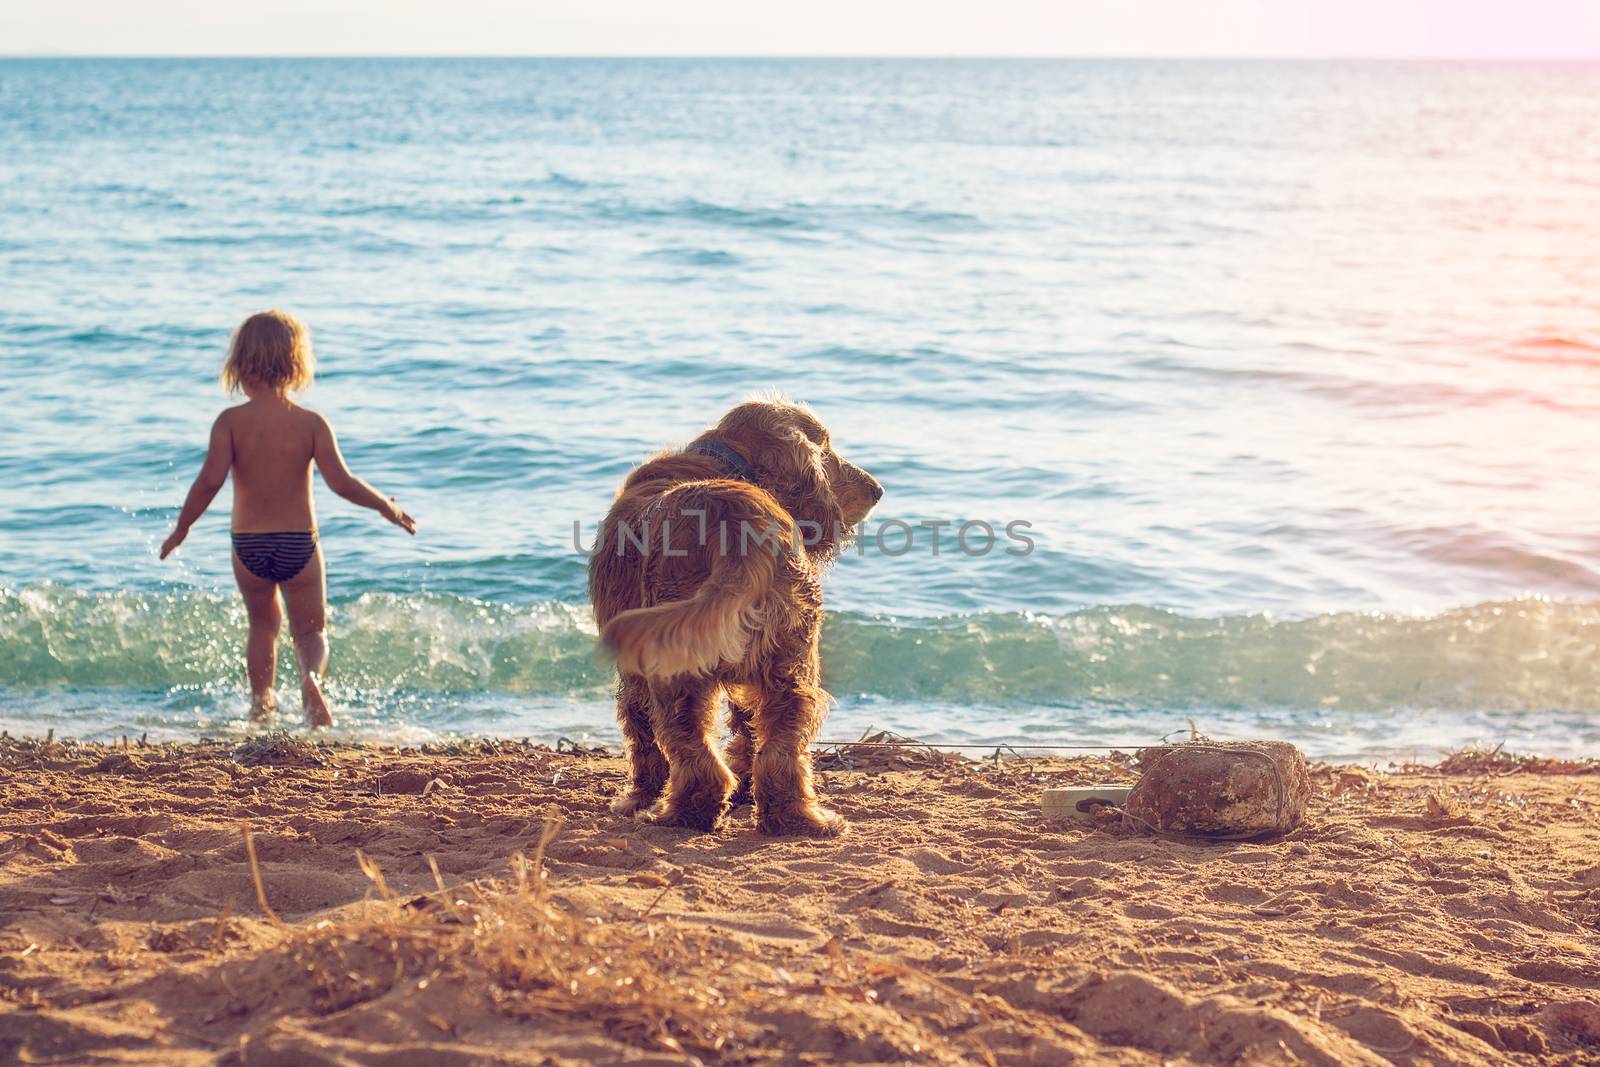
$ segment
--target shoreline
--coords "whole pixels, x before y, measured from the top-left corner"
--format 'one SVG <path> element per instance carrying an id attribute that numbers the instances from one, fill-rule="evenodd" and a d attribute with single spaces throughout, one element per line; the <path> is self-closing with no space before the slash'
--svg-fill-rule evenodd
<path id="1" fill-rule="evenodd" d="M 1600 1052 L 1600 781 L 1595 764 L 1478 753 L 1390 771 L 1316 764 L 1307 822 L 1285 837 L 1237 844 L 1162 841 L 1102 822 L 1050 823 L 1038 811 L 1041 788 L 1134 779 L 1128 760 L 1094 756 L 992 761 L 873 750 L 823 763 L 821 794 L 852 823 L 845 838 L 828 842 L 759 838 L 744 807 L 716 835 L 650 827 L 608 813 L 624 764 L 615 754 L 485 740 L 412 748 L 268 738 L 150 745 L 0 740 L 0 1056 L 114 1063 L 414 1062 L 987 1062 L 1588 1063 Z"/>

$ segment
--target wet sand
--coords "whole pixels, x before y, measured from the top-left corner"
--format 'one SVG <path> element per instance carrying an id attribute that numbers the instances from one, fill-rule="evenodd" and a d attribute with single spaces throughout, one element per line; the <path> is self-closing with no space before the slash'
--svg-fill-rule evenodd
<path id="1" fill-rule="evenodd" d="M 1600 1062 L 1600 780 L 1591 767 L 1478 758 L 1391 773 L 1317 766 L 1308 821 L 1285 839 L 1214 845 L 1153 839 L 1116 823 L 1047 823 L 1038 813 L 1041 788 L 1135 777 L 1123 757 L 972 763 L 865 753 L 824 773 L 823 793 L 852 823 L 840 841 L 769 840 L 753 834 L 747 807 L 714 836 L 639 825 L 606 810 L 624 769 L 616 756 L 484 742 L 430 752 L 344 745 L 202 743 L 140 748 L 0 740 L 0 1062 L 147 1064 L 1001 1063 L 1576 1064 Z"/>

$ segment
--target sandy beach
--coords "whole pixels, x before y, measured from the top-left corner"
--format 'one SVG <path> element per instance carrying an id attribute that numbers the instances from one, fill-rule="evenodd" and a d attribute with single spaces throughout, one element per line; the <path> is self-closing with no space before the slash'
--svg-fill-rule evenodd
<path id="1" fill-rule="evenodd" d="M 1593 766 L 1478 756 L 1389 773 L 1318 765 L 1307 823 L 1284 839 L 1231 845 L 1165 841 L 1125 830 L 1110 816 L 1095 824 L 1046 823 L 1036 801 L 1043 787 L 1133 779 L 1126 757 L 987 761 L 875 753 L 825 760 L 824 794 L 852 823 L 841 841 L 769 840 L 752 833 L 746 807 L 716 836 L 637 825 L 606 810 L 623 777 L 617 756 L 484 741 L 434 751 L 280 742 L 107 746 L 3 740 L 0 756 L 0 1061 L 27 1063 L 269 1064 L 876 1063 L 1594 1063 L 1600 1056 L 1600 798 Z"/>

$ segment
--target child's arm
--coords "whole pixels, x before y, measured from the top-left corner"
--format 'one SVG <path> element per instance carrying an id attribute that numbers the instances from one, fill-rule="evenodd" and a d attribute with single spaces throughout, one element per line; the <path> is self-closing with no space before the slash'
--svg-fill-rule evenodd
<path id="1" fill-rule="evenodd" d="M 352 473 L 345 464 L 331 425 L 322 416 L 317 416 L 314 441 L 314 459 L 325 483 L 336 494 L 358 505 L 378 511 L 387 520 L 414 535 L 416 527 L 415 520 L 397 506 L 394 498 L 381 496 L 372 486 Z"/>
<path id="2" fill-rule="evenodd" d="M 233 460 L 232 440 L 224 412 L 213 424 L 207 454 L 201 469 L 188 493 L 173 531 L 160 548 L 160 558 L 164 560 L 184 541 L 192 525 L 205 511 L 225 483 Z"/>

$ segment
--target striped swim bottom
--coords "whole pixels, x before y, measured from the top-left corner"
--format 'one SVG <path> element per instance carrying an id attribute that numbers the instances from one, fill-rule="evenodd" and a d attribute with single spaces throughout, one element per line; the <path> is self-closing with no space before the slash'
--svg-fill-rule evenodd
<path id="1" fill-rule="evenodd" d="M 257 533 L 234 532 L 231 536 L 234 550 L 241 563 L 254 575 L 264 580 L 279 583 L 292 579 L 303 569 L 316 551 L 317 543 L 316 530 Z"/>

